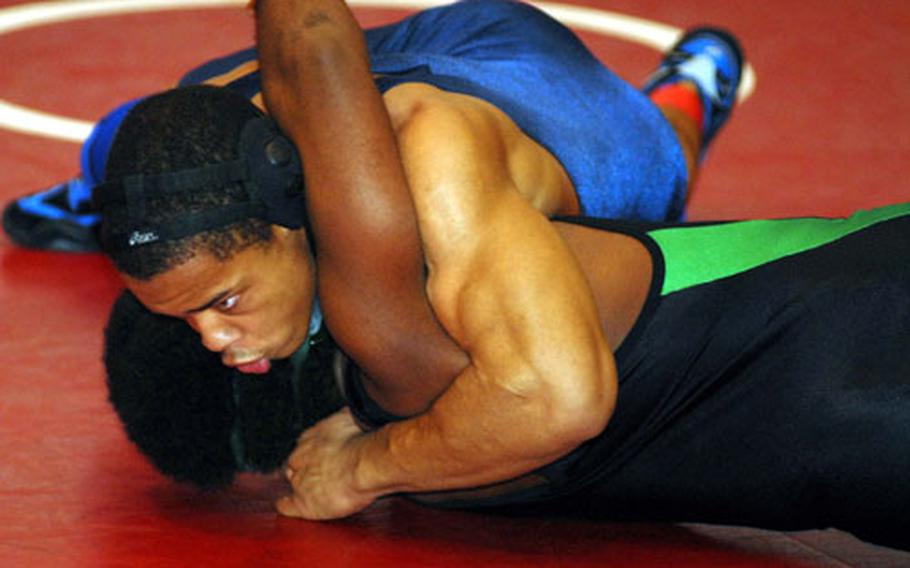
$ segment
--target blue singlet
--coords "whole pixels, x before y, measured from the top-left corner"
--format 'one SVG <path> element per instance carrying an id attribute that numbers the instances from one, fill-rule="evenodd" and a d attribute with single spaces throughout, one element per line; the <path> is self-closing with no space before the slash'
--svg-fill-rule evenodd
<path id="1" fill-rule="evenodd" d="M 574 183 L 585 216 L 649 220 L 676 220 L 682 215 L 687 182 L 686 165 L 676 137 L 667 121 L 646 97 L 603 66 L 567 28 L 531 5 L 505 0 L 468 0 L 424 11 L 396 23 L 365 31 L 378 87 L 383 91 L 403 82 L 425 82 L 449 91 L 472 95 L 488 101 L 510 116 L 522 130 L 555 155 Z M 204 64 L 185 75 L 179 84 L 220 83 L 253 98 L 261 89 L 255 49 L 247 49 Z M 93 171 L 101 171 L 114 132 L 125 114 L 116 110 L 100 122 L 83 151 L 83 163 L 97 164 Z M 88 182 L 97 181 L 92 172 L 82 172 Z"/>

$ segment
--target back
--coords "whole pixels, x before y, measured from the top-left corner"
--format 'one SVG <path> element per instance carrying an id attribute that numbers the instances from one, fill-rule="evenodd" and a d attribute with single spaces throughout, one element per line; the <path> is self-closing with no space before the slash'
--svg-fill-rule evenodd
<path id="1" fill-rule="evenodd" d="M 470 95 L 485 100 L 502 110 L 529 136 L 552 153 L 562 163 L 577 190 L 584 215 L 652 220 L 675 219 L 681 214 L 686 184 L 686 165 L 677 140 L 669 124 L 647 98 L 602 65 L 569 30 L 531 5 L 499 0 L 470 0 L 424 11 L 397 24 L 366 31 L 374 72 L 380 75 L 377 84 L 383 92 L 399 84 L 411 82 L 427 83 L 447 91 Z"/>

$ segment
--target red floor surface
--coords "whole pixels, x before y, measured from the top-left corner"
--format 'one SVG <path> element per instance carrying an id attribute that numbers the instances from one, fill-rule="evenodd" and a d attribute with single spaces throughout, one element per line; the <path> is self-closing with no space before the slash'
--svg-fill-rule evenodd
<path id="1" fill-rule="evenodd" d="M 100 357 L 101 329 L 119 284 L 102 257 L 39 253 L 16 249 L 0 237 L 0 566 L 279 566 L 296 564 L 308 566 L 910 566 L 910 554 L 869 546 L 837 531 L 787 533 L 705 526 L 603 524 L 535 519 L 513 520 L 462 513 L 429 511 L 399 500 L 388 500 L 347 521 L 320 524 L 278 518 L 270 504 L 284 490 L 280 480 L 249 477 L 224 494 L 200 494 L 162 480 L 128 443 L 106 401 Z M 692 219 L 841 213 L 910 198 L 910 70 L 910 2 L 888 0 L 819 0 L 734 3 L 718 0 L 590 0 L 588 5 L 684 27 L 705 21 L 729 27 L 740 36 L 759 76 L 756 92 L 738 111 L 710 154 L 691 204 Z M 90 121 L 121 100 L 167 86 L 192 63 L 247 44 L 252 37 L 249 17 L 239 9 L 222 8 L 78 20 L 0 35 L 0 100 Z M 78 147 L 73 143 L 0 130 L 0 202 L 67 177 L 76 171 Z M 653 49 L 586 32 L 582 37 L 620 74 L 638 85 L 658 58 Z M 402 11 L 358 10 L 365 23 L 385 22 Z M 25 3 L 0 0 L 0 9 Z"/>

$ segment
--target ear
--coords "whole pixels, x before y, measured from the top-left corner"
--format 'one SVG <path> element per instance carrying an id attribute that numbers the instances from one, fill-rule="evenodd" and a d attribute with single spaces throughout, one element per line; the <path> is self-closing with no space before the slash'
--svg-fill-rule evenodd
<path id="1" fill-rule="evenodd" d="M 271 225 L 273 238 L 276 242 L 283 246 L 292 246 L 296 247 L 300 250 L 306 251 L 311 254 L 312 253 L 311 242 L 306 228 L 292 229 L 278 225 Z"/>

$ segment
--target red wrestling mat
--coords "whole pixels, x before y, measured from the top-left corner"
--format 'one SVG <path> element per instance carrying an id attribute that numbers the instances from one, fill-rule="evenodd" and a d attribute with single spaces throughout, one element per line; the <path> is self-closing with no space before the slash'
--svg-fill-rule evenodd
<path id="1" fill-rule="evenodd" d="M 505 518 L 423 509 L 401 500 L 387 500 L 346 521 L 321 524 L 278 518 L 270 504 L 285 489 L 279 480 L 249 477 L 226 493 L 202 494 L 171 484 L 156 474 L 127 441 L 107 403 L 100 358 L 101 328 L 119 284 L 104 260 L 97 256 L 74 256 L 17 250 L 0 236 L 0 565 L 5 566 L 370 566 L 420 567 L 439 566 L 908 566 L 910 555 L 866 545 L 835 531 L 788 534 L 737 528 L 655 524 L 634 525 Z M 910 142 L 909 3 L 884 0 L 736 3 L 717 0 L 589 0 L 588 5 L 680 27 L 709 22 L 729 27 L 739 35 L 758 74 L 757 88 L 713 147 L 689 208 L 693 219 L 841 213 L 910 198 Z M 81 19 L 0 33 L 0 101 L 89 122 L 123 99 L 169 86 L 187 67 L 252 42 L 250 16 L 235 8 L 210 8 Z M 0 129 L 0 198 L 2 202 L 74 174 L 79 149 L 75 143 Z M 587 31 L 583 39 L 621 75 L 638 85 L 659 58 L 653 48 Z M 364 24 L 386 22 L 403 11 L 358 10 Z M 0 28 L 9 20 L 9 8 L 25 2 L 0 0 Z"/>

